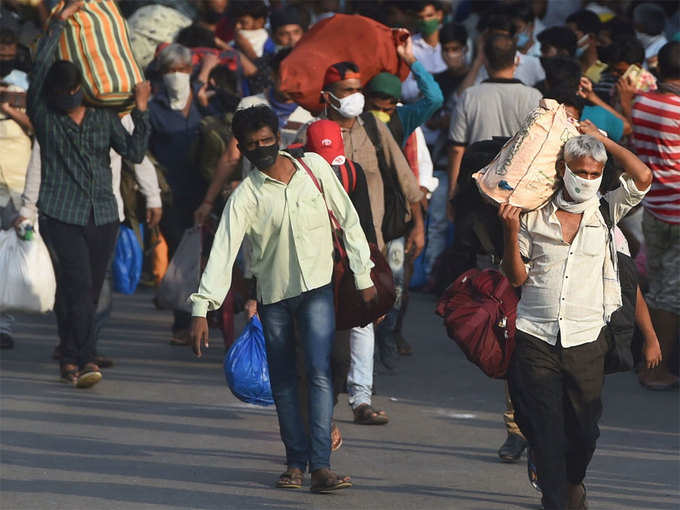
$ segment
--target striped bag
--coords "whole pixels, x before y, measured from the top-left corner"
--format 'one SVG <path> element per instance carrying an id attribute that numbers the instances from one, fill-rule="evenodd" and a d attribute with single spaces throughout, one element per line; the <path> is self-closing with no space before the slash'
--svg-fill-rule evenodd
<path id="1" fill-rule="evenodd" d="M 113 107 L 120 110 L 130 109 L 134 102 L 133 92 L 135 84 L 144 80 L 143 74 L 134 57 L 129 39 L 127 26 L 114 0 L 86 0 L 83 7 L 70 18 L 59 42 L 58 55 L 60 59 L 69 60 L 80 67 L 83 77 L 83 89 L 86 100 L 96 106 Z M 63 0 L 52 11 L 53 17 L 65 6 Z"/>

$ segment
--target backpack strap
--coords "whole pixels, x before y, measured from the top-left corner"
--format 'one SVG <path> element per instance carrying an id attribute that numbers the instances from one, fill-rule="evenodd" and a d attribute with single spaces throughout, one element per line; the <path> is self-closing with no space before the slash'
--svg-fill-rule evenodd
<path id="1" fill-rule="evenodd" d="M 599 209 L 602 216 L 609 230 L 613 230 L 614 226 L 610 213 L 609 204 L 606 199 L 602 198 L 600 200 L 600 205 Z"/>
<path id="2" fill-rule="evenodd" d="M 395 140 L 401 149 L 403 148 L 405 140 L 405 136 L 404 125 L 396 111 L 395 111 L 391 117 L 387 125 Z"/>
<path id="3" fill-rule="evenodd" d="M 365 112 L 359 116 L 363 122 L 363 126 L 369 139 L 375 148 L 379 166 L 382 175 L 386 175 L 387 167 L 386 159 L 384 153 L 384 149 L 381 142 L 378 130 L 377 120 L 371 112 Z"/>

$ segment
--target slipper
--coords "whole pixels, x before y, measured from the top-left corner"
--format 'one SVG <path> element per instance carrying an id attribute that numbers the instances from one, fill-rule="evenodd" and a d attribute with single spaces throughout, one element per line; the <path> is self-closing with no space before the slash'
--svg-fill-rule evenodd
<path id="1" fill-rule="evenodd" d="M 346 489 L 352 487 L 352 483 L 349 478 L 349 477 L 338 475 L 327 469 L 323 469 L 325 476 L 321 481 L 315 483 L 313 482 L 309 490 L 313 493 L 322 494 L 327 494 L 339 490 Z"/>
<path id="2" fill-rule="evenodd" d="M 98 383 L 102 378 L 101 372 L 96 364 L 92 363 L 89 363 L 84 366 L 83 371 L 78 375 L 76 383 L 76 387 L 82 389 L 91 387 Z"/>
<path id="3" fill-rule="evenodd" d="M 354 416 L 354 423 L 362 425 L 383 425 L 388 423 L 389 419 L 383 411 L 374 409 L 368 404 L 362 404 L 353 410 Z"/>
<path id="4" fill-rule="evenodd" d="M 301 470 L 297 469 L 289 469 L 289 470 L 281 474 L 276 484 L 276 488 L 291 489 L 301 489 L 303 485 L 303 478 L 304 476 Z"/>
<path id="5" fill-rule="evenodd" d="M 66 364 L 61 366 L 61 381 L 65 383 L 71 384 L 75 386 L 77 382 L 79 374 L 76 365 Z"/>

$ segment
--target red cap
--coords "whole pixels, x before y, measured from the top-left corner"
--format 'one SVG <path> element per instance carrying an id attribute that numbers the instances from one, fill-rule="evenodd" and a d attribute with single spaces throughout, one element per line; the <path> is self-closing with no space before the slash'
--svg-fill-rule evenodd
<path id="1" fill-rule="evenodd" d="M 306 151 L 313 152 L 320 154 L 330 165 L 340 165 L 345 162 L 344 145 L 339 124 L 333 121 L 327 120 L 319 120 L 309 125 L 307 132 L 307 136 Z"/>
<path id="2" fill-rule="evenodd" d="M 352 62 L 340 62 L 330 66 L 326 71 L 324 77 L 323 86 L 324 88 L 333 83 L 349 79 L 361 79 L 358 66 Z"/>

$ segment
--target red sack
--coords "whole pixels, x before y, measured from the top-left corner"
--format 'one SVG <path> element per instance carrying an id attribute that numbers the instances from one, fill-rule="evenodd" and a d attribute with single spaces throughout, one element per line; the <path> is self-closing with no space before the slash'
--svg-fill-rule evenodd
<path id="1" fill-rule="evenodd" d="M 463 274 L 449 286 L 439 301 L 436 311 L 444 320 L 449 337 L 455 341 L 469 360 L 479 367 L 488 376 L 494 378 L 505 378 L 515 343 L 516 308 L 519 300 L 518 293 L 511 285 L 505 276 L 498 271 L 489 269 L 485 270 L 471 269 Z"/>
<path id="2" fill-rule="evenodd" d="M 409 75 L 409 67 L 397 56 L 396 43 L 391 29 L 371 19 L 358 15 L 335 14 L 334 16 L 321 21 L 313 26 L 298 43 L 289 56 L 282 61 L 280 70 L 281 90 L 291 95 L 293 100 L 314 114 L 320 113 L 324 108 L 319 99 L 326 69 L 337 62 L 351 61 L 358 65 L 363 86 L 377 74 L 384 71 L 398 75 L 402 81 Z"/>

